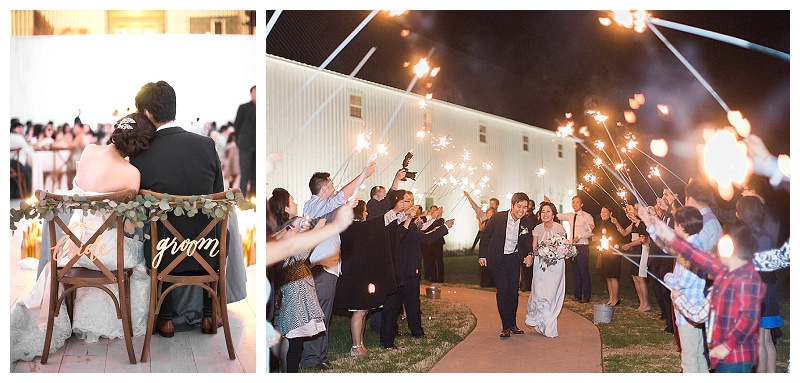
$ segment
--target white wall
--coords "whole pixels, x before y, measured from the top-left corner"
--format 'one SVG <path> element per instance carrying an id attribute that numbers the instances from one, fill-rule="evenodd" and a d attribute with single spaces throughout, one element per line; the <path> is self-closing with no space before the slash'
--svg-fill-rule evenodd
<path id="1" fill-rule="evenodd" d="M 575 193 L 576 172 L 574 142 L 556 137 L 553 132 L 433 99 L 424 110 L 419 108 L 417 95 L 405 96 L 402 91 L 324 71 L 301 93 L 302 87 L 315 72 L 316 68 L 267 55 L 267 152 L 279 152 L 282 158 L 275 171 L 266 178 L 267 196 L 276 187 L 286 188 L 295 198 L 300 208 L 311 197 L 307 182 L 315 171 L 342 173 L 334 182 L 337 189 L 354 178 L 369 159 L 369 151 L 353 154 L 357 134 L 363 131 L 372 132 L 372 143 L 385 142 L 390 154 L 377 160 L 377 171 L 365 184 L 359 194 L 362 199 L 369 199 L 369 189 L 376 184 L 389 186 L 407 151 L 414 150 L 409 169 L 421 172 L 415 181 L 400 182 L 400 188 L 416 190 L 415 197 L 429 190 L 447 171 L 441 166 L 449 161 L 457 162 L 465 151 L 471 154 L 470 164 L 478 168 L 470 175 L 465 171 L 453 171 L 475 183 L 485 173 L 492 188 L 483 188 L 481 196 L 473 199 L 486 201 L 493 196 L 499 199 L 501 210 L 510 208 L 510 194 L 522 190 L 538 203 L 544 192 L 565 211 L 571 211 L 570 199 Z M 471 246 L 477 227 L 475 214 L 463 197 L 462 190 L 448 185 L 436 187 L 431 195 L 434 204 L 445 207 L 445 218 L 455 218 L 457 223 L 446 238 L 448 250 Z M 433 136 L 447 135 L 451 137 L 451 147 L 438 152 L 433 149 L 429 136 L 421 140 L 414 135 L 423 126 L 423 111 L 433 112 Z M 349 95 L 352 91 L 363 96 L 363 119 L 349 117 Z M 478 139 L 479 123 L 487 126 L 487 144 L 480 143 Z M 402 108 L 381 142 L 380 138 L 399 103 Z M 529 136 L 530 151 L 522 151 L 522 135 Z M 330 97 L 331 101 L 314 119 L 309 118 Z M 493 162 L 493 169 L 484 173 L 480 166 L 484 162 Z M 563 143 L 563 158 L 557 158 L 557 143 Z M 542 165 L 547 171 L 543 178 L 535 174 Z M 424 206 L 426 201 L 417 199 L 417 203 Z"/>
<path id="2" fill-rule="evenodd" d="M 113 110 L 134 109 L 134 96 L 143 84 L 165 79 L 177 92 L 177 120 L 185 126 L 199 117 L 201 121 L 216 121 L 222 123 L 233 120 L 239 104 L 249 101 L 249 90 L 256 82 L 256 52 L 263 52 L 263 44 L 258 45 L 256 36 L 173 35 L 71 35 L 62 36 L 12 37 L 10 47 L 10 116 L 44 123 L 51 120 L 57 124 L 72 121 L 80 108 L 82 121 L 93 126 L 99 122 L 111 122 Z"/>

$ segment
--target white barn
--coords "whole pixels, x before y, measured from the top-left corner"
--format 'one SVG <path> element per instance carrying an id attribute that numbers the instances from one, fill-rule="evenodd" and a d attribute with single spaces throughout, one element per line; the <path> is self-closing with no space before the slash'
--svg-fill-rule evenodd
<path id="1" fill-rule="evenodd" d="M 463 190 L 470 192 L 476 202 L 486 204 L 492 196 L 500 200 L 500 210 L 508 210 L 513 192 L 524 191 L 535 201 L 541 201 L 543 193 L 548 195 L 561 212 L 571 211 L 570 200 L 576 192 L 576 153 L 574 140 L 556 137 L 555 132 L 441 101 L 427 99 L 425 108 L 420 106 L 421 96 L 314 67 L 267 54 L 266 98 L 267 112 L 267 153 L 279 152 L 281 159 L 274 171 L 266 176 L 266 195 L 270 196 L 273 188 L 284 187 L 295 197 L 300 209 L 311 196 L 308 181 L 314 172 L 329 172 L 337 189 L 356 177 L 380 143 L 386 144 L 387 154 L 377 156 L 377 172 L 366 181 L 359 193 L 360 198 L 368 201 L 370 188 L 377 184 L 388 187 L 408 151 L 414 150 L 408 170 L 420 172 L 415 180 L 401 181 L 400 188 L 414 191 L 416 203 L 426 208 L 431 205 L 444 206 L 444 219 L 455 218 L 455 224 L 446 238 L 446 250 L 466 249 L 472 245 L 478 224 L 473 211 L 463 195 Z M 356 152 L 358 133 L 371 133 L 370 148 Z M 431 139 L 444 136 L 450 140 L 448 146 L 438 151 Z M 444 168 L 447 163 L 456 165 L 451 171 Z M 420 130 L 427 131 L 424 138 L 417 137 Z M 482 177 L 488 177 L 484 186 L 480 184 Z M 489 162 L 492 169 L 484 169 Z"/>

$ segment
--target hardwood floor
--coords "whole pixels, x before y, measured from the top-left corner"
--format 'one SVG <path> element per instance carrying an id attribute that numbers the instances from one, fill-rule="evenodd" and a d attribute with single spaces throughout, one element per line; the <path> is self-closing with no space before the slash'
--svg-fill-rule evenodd
<path id="1" fill-rule="evenodd" d="M 215 335 L 202 334 L 199 327 L 190 332 L 176 332 L 173 338 L 164 338 L 155 334 L 151 339 L 151 358 L 145 363 L 130 364 L 123 339 L 103 339 L 95 343 L 87 343 L 75 337 L 68 339 L 65 346 L 51 354 L 46 365 L 41 364 L 39 356 L 31 362 L 21 361 L 11 363 L 10 371 L 16 373 L 58 372 L 101 373 L 162 373 L 171 372 L 182 373 L 207 372 L 228 373 L 233 372 L 256 373 L 256 342 L 258 338 L 256 332 L 256 270 L 252 267 L 247 270 L 247 287 L 248 295 L 246 299 L 228 305 L 230 326 L 236 355 L 236 360 L 229 360 L 222 329 Z M 21 241 L 19 233 L 10 237 L 10 295 L 11 308 L 18 300 L 26 298 L 35 281 L 35 270 L 22 270 L 19 265 L 19 257 Z M 140 357 L 145 336 L 140 336 L 133 339 L 137 362 Z"/>

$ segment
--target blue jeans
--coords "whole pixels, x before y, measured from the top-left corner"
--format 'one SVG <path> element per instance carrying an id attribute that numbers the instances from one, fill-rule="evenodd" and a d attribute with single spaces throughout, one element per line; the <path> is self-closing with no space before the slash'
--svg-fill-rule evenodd
<path id="1" fill-rule="evenodd" d="M 716 373 L 750 373 L 754 364 L 750 362 L 728 363 L 723 363 L 719 362 L 716 367 Z"/>

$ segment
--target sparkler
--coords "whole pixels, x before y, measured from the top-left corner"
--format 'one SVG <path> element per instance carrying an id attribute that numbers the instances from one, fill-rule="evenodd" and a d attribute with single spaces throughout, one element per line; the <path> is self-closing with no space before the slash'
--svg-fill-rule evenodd
<path id="1" fill-rule="evenodd" d="M 269 36 L 271 30 L 274 26 L 278 18 L 282 12 L 282 10 L 276 10 L 272 15 L 269 20 L 266 27 L 266 35 L 265 37 Z"/>
<path id="2" fill-rule="evenodd" d="M 670 193 L 670 194 L 675 195 L 675 194 L 665 181 L 661 177 L 660 171 L 659 171 L 658 167 L 651 167 L 651 171 L 648 175 L 648 177 L 654 176 L 659 178 Z M 676 200 L 682 207 L 683 205 L 684 204 L 680 201 L 681 200 L 676 198 Z"/>
<path id="3" fill-rule="evenodd" d="M 328 57 L 315 71 L 312 75 L 299 90 L 297 90 L 289 102 L 283 109 L 276 119 L 280 119 L 287 110 L 293 105 L 297 98 L 327 66 L 344 48 L 374 17 L 378 12 L 378 10 L 374 10 L 352 31 Z M 371 56 L 371 53 L 367 54 Z"/>
<path id="4" fill-rule="evenodd" d="M 633 260 L 627 255 L 614 247 L 608 248 L 615 253 L 623 257 L 630 262 L 640 268 L 640 264 Z M 648 269 L 646 272 L 662 285 L 666 288 L 672 290 L 667 284 L 652 273 Z M 654 255 L 649 255 L 648 258 L 675 258 L 674 256 Z"/>
<path id="5" fill-rule="evenodd" d="M 644 21 L 653 32 L 681 62 L 695 77 L 717 101 L 726 112 L 730 112 L 730 109 L 717 93 L 710 85 L 688 61 L 660 32 L 653 23 L 651 19 L 647 18 Z"/>
<path id="6" fill-rule="evenodd" d="M 384 128 L 381 135 L 381 141 L 385 138 L 386 133 L 393 123 L 400 111 L 403 105 L 405 98 L 410 92 L 413 87 L 416 83 L 419 78 L 416 74 L 412 79 L 409 85 L 406 89 L 403 97 L 401 97 L 395 110 L 392 116 Z M 425 60 L 427 63 L 427 59 L 431 56 L 435 50 L 435 47 L 430 49 L 426 58 L 420 60 Z"/>
<path id="7" fill-rule="evenodd" d="M 790 55 L 786 53 L 738 38 L 707 30 L 661 19 L 648 17 L 647 20 L 652 24 L 689 33 L 723 42 L 744 48 L 753 50 L 773 56 L 788 62 L 790 59 Z"/>
<path id="8" fill-rule="evenodd" d="M 577 189 L 580 191 L 584 191 L 584 193 L 588 195 L 597 205 L 602 206 L 602 204 L 598 201 L 589 193 L 587 188 L 581 183 L 577 186 Z"/>
<path id="9" fill-rule="evenodd" d="M 623 151 L 634 166 L 641 176 L 645 181 L 650 189 L 655 194 L 656 198 L 660 197 L 660 196 L 654 189 L 650 184 L 648 180 L 633 160 L 628 154 L 627 151 Z"/>
<path id="10" fill-rule="evenodd" d="M 286 143 L 283 151 L 297 139 L 310 123 L 332 100 L 334 98 L 342 91 L 353 77 L 359 72 L 375 51 L 376 47 L 372 47 L 350 74 L 347 78 L 347 81 L 343 81 L 340 85 L 312 114 L 297 131 L 293 138 Z"/>
<path id="11" fill-rule="evenodd" d="M 633 148 L 643 154 L 658 165 L 662 167 L 679 180 L 685 185 L 688 183 L 682 179 L 676 174 L 659 162 L 637 147 Z"/>

